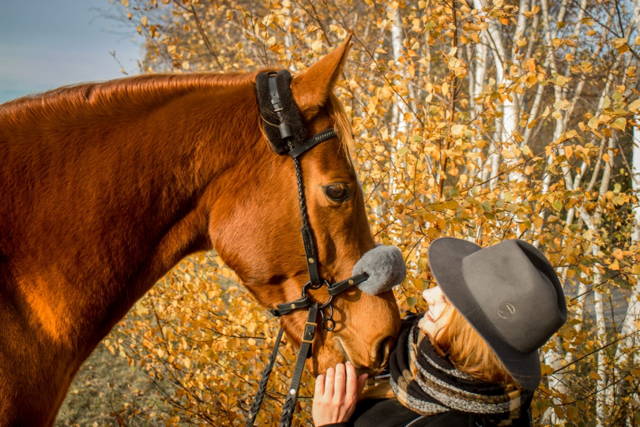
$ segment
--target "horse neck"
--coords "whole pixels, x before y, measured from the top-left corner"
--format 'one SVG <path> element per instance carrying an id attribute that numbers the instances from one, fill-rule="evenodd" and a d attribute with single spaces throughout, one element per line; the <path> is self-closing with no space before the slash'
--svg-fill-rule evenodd
<path id="1" fill-rule="evenodd" d="M 18 133 L 23 141 L 15 141 L 14 146 L 31 144 L 29 154 L 10 153 L 10 167 L 28 171 L 17 181 L 3 176 L 2 185 L 14 190 L 11 201 L 29 211 L 22 216 L 8 215 L 12 222 L 1 224 L 13 238 L 0 241 L 0 254 L 11 259 L 10 274 L 19 289 L 16 294 L 25 310 L 54 340 L 70 340 L 76 348 L 86 339 L 90 349 L 153 283 L 188 253 L 209 248 L 207 206 L 220 190 L 216 179 L 234 168 L 240 158 L 250 156 L 252 141 L 257 139 L 257 117 L 250 87 L 238 86 L 180 93 L 176 96 L 157 96 L 147 103 L 139 101 L 132 107 L 127 103 L 94 109 L 86 109 L 35 123 L 26 119 Z M 0 138 L 6 138 L 5 129 L 0 129 Z M 246 102 L 233 108 L 240 98 Z"/>

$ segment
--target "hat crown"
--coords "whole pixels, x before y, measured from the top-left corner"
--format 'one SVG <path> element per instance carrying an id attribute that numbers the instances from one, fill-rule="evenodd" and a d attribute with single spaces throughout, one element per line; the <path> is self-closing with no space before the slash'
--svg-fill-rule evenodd
<path id="1" fill-rule="evenodd" d="M 557 279 L 553 271 L 547 271 L 537 258 L 537 249 L 523 241 L 515 240 L 508 240 L 493 246 L 481 249 L 463 258 L 462 263 L 462 273 L 471 296 L 475 301 L 476 305 L 495 329 L 496 334 L 509 346 L 521 353 L 529 353 L 541 347 L 549 338 L 565 321 L 566 315 L 563 296 L 559 295 L 552 281 Z"/>

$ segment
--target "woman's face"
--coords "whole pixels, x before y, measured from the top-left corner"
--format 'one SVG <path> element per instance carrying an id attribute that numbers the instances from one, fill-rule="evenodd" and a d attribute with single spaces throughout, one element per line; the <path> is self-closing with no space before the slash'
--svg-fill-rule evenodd
<path id="1" fill-rule="evenodd" d="M 441 290 L 439 286 L 438 286 L 424 290 L 423 297 L 428 305 L 427 310 L 424 315 L 419 321 L 418 326 L 431 337 L 434 338 L 438 332 L 449 320 L 453 312 L 452 307 Z"/>

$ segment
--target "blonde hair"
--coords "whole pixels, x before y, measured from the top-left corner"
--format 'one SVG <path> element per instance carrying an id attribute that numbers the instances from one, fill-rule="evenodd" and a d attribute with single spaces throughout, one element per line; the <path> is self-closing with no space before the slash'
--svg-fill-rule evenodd
<path id="1" fill-rule="evenodd" d="M 496 354 L 487 343 L 455 307 L 449 301 L 446 309 L 451 311 L 448 321 L 431 339 L 432 343 L 437 350 L 448 357 L 455 367 L 477 379 L 488 382 L 510 385 L 516 385 L 516 383 Z"/>

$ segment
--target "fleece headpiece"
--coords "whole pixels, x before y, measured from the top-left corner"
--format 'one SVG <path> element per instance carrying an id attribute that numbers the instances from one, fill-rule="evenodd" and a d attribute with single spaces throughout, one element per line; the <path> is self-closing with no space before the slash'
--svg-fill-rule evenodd
<path id="1" fill-rule="evenodd" d="M 292 77 L 288 70 L 281 70 L 276 72 L 262 72 L 256 76 L 256 90 L 260 113 L 263 119 L 264 129 L 273 150 L 278 154 L 289 154 L 289 147 L 287 142 L 283 137 L 282 125 L 287 129 L 283 132 L 290 138 L 294 147 L 304 143 L 306 136 L 306 131 L 301 114 L 296 104 L 290 86 Z M 280 115 L 275 111 L 273 102 L 275 96 L 279 104 L 278 108 L 282 108 Z M 269 79 L 274 75 L 276 79 Z"/>

